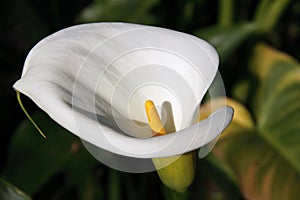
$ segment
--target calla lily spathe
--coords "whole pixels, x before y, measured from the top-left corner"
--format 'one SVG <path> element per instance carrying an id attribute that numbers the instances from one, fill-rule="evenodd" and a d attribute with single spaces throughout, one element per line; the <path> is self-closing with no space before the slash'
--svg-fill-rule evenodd
<path id="1" fill-rule="evenodd" d="M 162 28 L 124 23 L 94 23 L 74 26 L 57 32 L 40 41 L 30 52 L 25 62 L 21 79 L 16 82 L 13 87 L 30 98 L 53 119 L 68 130 L 81 138 L 98 147 L 123 156 L 139 158 L 154 158 L 178 155 L 198 148 L 208 143 L 218 136 L 228 125 L 234 112 L 229 106 L 215 112 L 208 118 L 195 124 L 198 107 L 201 101 L 217 72 L 218 64 L 218 56 L 214 48 L 205 41 L 190 35 Z M 168 102 L 172 107 L 172 113 L 177 132 L 157 137 L 149 137 L 151 132 L 149 128 L 144 108 L 144 102 L 149 99 L 153 100 L 159 107 Z M 163 107 L 160 112 L 163 113 Z"/>

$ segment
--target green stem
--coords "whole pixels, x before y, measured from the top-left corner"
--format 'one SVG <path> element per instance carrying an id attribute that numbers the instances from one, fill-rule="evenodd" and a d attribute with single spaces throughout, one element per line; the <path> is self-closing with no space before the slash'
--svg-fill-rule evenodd
<path id="1" fill-rule="evenodd" d="M 231 25 L 233 20 L 233 0 L 219 0 L 219 17 L 218 22 L 220 26 L 227 27 Z"/>
<path id="2" fill-rule="evenodd" d="M 165 187 L 164 190 L 165 188 L 165 199 L 170 200 L 185 200 L 189 199 L 189 195 L 188 190 L 184 192 L 178 192 L 176 191 Z"/>
<path id="3" fill-rule="evenodd" d="M 120 178 L 118 172 L 113 169 L 110 169 L 109 172 L 108 190 L 108 199 L 111 200 L 118 200 L 122 199 L 121 197 L 121 193 Z"/>
<path id="4" fill-rule="evenodd" d="M 257 23 L 262 31 L 268 32 L 272 30 L 273 28 L 277 23 L 283 12 L 287 6 L 290 1 L 291 0 L 274 0 L 276 1 L 263 0 L 259 6 L 256 13 L 255 18 L 256 23 Z"/>

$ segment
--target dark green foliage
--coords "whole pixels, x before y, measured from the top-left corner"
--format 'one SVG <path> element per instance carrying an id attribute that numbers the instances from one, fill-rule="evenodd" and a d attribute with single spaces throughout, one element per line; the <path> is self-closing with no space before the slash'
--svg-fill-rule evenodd
<path id="1" fill-rule="evenodd" d="M 280 195 L 280 184 L 286 175 L 292 176 L 287 180 L 291 183 L 299 183 L 300 166 L 299 161 L 300 150 L 298 143 L 300 110 L 299 103 L 299 81 L 295 74 L 299 74 L 299 67 L 284 61 L 274 64 L 272 73 L 265 77 L 265 82 L 261 85 L 256 76 L 248 70 L 252 49 L 259 42 L 264 41 L 300 60 L 300 5 L 298 1 L 281 0 L 241 1 L 227 0 L 228 4 L 222 7 L 219 0 L 142 0 L 43 0 L 11 0 L 1 2 L 0 11 L 0 60 L 1 64 L 0 85 L 1 110 L 0 173 L 0 199 L 31 199 L 17 188 L 36 199 L 82 199 L 86 200 L 101 199 L 173 199 L 178 197 L 184 199 L 242 199 L 245 194 L 237 176 L 246 166 L 257 162 L 261 170 L 256 172 L 257 187 L 265 188 L 259 181 L 264 181 L 267 173 L 262 169 L 273 169 L 282 176 L 272 182 L 270 187 L 278 197 L 293 197 L 293 189 L 285 189 L 292 194 Z M 235 157 L 229 157 L 226 163 L 211 155 L 198 161 L 196 178 L 190 190 L 185 195 L 177 195 L 163 186 L 155 172 L 143 174 L 130 174 L 116 171 L 103 165 L 88 153 L 79 139 L 63 129 L 44 114 L 29 100 L 25 99 L 24 103 L 35 120 L 47 136 L 47 140 L 43 139 L 25 117 L 18 105 L 12 85 L 20 77 L 24 61 L 30 49 L 41 39 L 58 30 L 76 24 L 96 21 L 119 21 L 148 24 L 169 28 L 193 34 L 209 41 L 216 47 L 220 56 L 220 69 L 226 88 L 229 96 L 243 102 L 249 109 L 257 127 L 256 130 L 246 131 L 244 135 L 234 135 L 235 140 L 244 145 L 233 142 L 231 147 L 225 150 L 228 155 L 238 152 Z M 248 153 L 249 159 L 243 157 Z M 276 9 L 276 5 L 280 5 L 280 9 Z M 244 159 L 243 165 L 238 163 Z"/>

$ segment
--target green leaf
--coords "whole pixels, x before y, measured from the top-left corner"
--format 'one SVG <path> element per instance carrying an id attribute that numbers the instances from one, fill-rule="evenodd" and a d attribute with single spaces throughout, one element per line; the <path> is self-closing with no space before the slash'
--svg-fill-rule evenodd
<path id="1" fill-rule="evenodd" d="M 232 55 L 235 50 L 244 42 L 251 37 L 257 33 L 257 28 L 255 23 L 243 23 L 245 24 L 241 24 L 228 27 L 224 27 L 222 26 L 216 25 L 196 31 L 195 34 L 199 37 L 205 39 L 211 43 L 217 50 L 222 61 L 224 62 L 231 55 Z"/>
<path id="2" fill-rule="evenodd" d="M 297 199 L 300 195 L 299 187 L 300 183 L 300 150 L 299 146 L 300 140 L 300 100 L 300 65 L 281 55 L 275 59 L 275 62 L 261 62 L 262 67 L 259 62 L 254 62 L 258 65 L 252 67 L 259 77 L 259 87 L 257 90 L 257 98 L 253 107 L 256 115 L 256 124 L 254 128 L 243 129 L 241 126 L 235 130 L 232 129 L 225 137 L 220 140 L 215 149 L 216 154 L 233 168 L 238 178 L 239 184 L 246 199 Z M 268 54 L 268 51 L 261 51 L 259 56 L 264 57 L 272 55 L 269 59 L 280 54 Z"/>
<path id="3" fill-rule="evenodd" d="M 12 185 L 4 180 L 0 178 L 0 199 L 7 200 L 30 200 L 31 198 L 23 192 L 16 187 Z"/>
<path id="4" fill-rule="evenodd" d="M 85 188 L 83 184 L 87 183 L 87 177 L 91 176 L 91 168 L 99 162 L 91 156 L 83 147 L 80 140 L 53 121 L 44 113 L 38 113 L 31 116 L 39 126 L 47 135 L 47 139 L 42 138 L 32 124 L 27 120 L 23 121 L 18 128 L 13 138 L 9 151 L 8 159 L 3 172 L 4 177 L 18 186 L 28 193 L 32 195 L 36 194 L 44 186 L 56 175 L 60 173 L 65 173 L 70 185 L 77 185 L 78 189 Z M 77 175 L 81 173 L 81 177 Z"/>
<path id="5" fill-rule="evenodd" d="M 266 76 L 271 73 L 272 68 L 275 67 L 275 63 L 286 63 L 291 66 L 287 66 L 287 67 L 298 68 L 299 63 L 293 58 L 287 54 L 278 50 L 275 49 L 265 44 L 261 43 L 261 44 L 256 45 L 253 52 L 253 56 L 252 60 L 250 64 L 250 69 L 253 74 L 260 80 L 262 84 L 266 81 Z"/>
<path id="6" fill-rule="evenodd" d="M 235 84 L 232 90 L 232 95 L 234 98 L 242 103 L 246 103 L 251 96 L 252 83 L 250 79 L 246 78 L 240 81 Z"/>
<path id="7" fill-rule="evenodd" d="M 298 145 L 300 141 L 300 123 L 299 125 L 300 117 L 300 66 L 296 69 L 289 68 L 284 65 L 278 65 L 276 62 L 276 67 L 272 69 L 272 73 L 267 78 L 264 90 L 264 95 L 260 97 L 265 99 L 262 101 L 262 106 L 260 106 L 262 115 L 258 118 L 258 122 L 261 134 L 270 144 L 288 163 L 293 169 L 297 171 L 298 175 L 300 175 L 300 149 Z M 269 91 L 271 88 L 272 92 Z"/>
<path id="8" fill-rule="evenodd" d="M 220 162 L 213 153 L 212 153 L 203 159 L 201 160 L 199 168 L 202 174 L 210 180 L 217 184 L 218 186 L 222 191 L 223 195 L 227 197 L 226 199 L 230 199 L 232 200 L 237 199 L 241 199 L 241 195 L 237 182 L 237 178 L 232 169 L 228 164 L 224 162 Z"/>
<path id="9" fill-rule="evenodd" d="M 145 1 L 133 0 L 95 0 L 81 12 L 79 16 L 79 22 L 88 22 L 111 21 L 124 21 L 134 23 L 141 23 L 152 24 L 156 21 L 154 17 L 150 11 L 152 7 L 159 1 L 155 0 L 143 0 Z"/>
<path id="10" fill-rule="evenodd" d="M 265 116 L 270 108 L 265 104 L 269 104 L 267 100 L 274 92 L 277 86 L 278 82 L 285 74 L 290 72 L 291 70 L 299 68 L 299 63 L 294 59 L 288 55 L 273 48 L 265 44 L 258 44 L 254 50 L 253 58 L 251 62 L 250 67 L 251 72 L 255 75 L 257 80 L 259 81 L 255 99 L 253 99 L 252 105 L 253 111 L 260 124 L 263 121 Z"/>
<path id="11" fill-rule="evenodd" d="M 239 177 L 237 173 L 233 170 L 232 163 L 229 162 L 225 156 L 224 153 L 232 148 L 237 144 L 238 148 L 241 146 L 239 139 L 235 137 L 250 131 L 254 128 L 254 123 L 250 113 L 247 108 L 237 101 L 233 99 L 229 98 L 218 97 L 206 102 L 205 104 L 201 105 L 200 112 L 200 120 L 208 117 L 211 113 L 220 108 L 226 105 L 231 106 L 234 110 L 234 115 L 232 121 L 225 131 L 221 135 L 218 142 L 213 150 L 211 154 L 201 161 L 200 169 L 202 173 L 216 184 L 222 191 L 223 196 L 226 196 L 226 199 L 241 199 L 241 194 L 238 187 Z M 236 149 L 228 153 L 233 154 Z"/>
<path id="12" fill-rule="evenodd" d="M 73 152 L 74 150 L 74 155 L 67 159 L 65 163 L 61 166 L 66 175 L 67 183 L 71 185 L 76 186 L 80 199 L 85 200 L 104 199 L 104 186 L 97 184 L 98 179 L 103 179 L 104 173 L 104 169 L 99 166 L 99 161 L 94 158 L 89 153 L 84 147 L 80 141 L 76 141 L 72 143 Z M 97 178 L 95 178 L 95 170 L 97 170 Z"/>
<path id="13" fill-rule="evenodd" d="M 254 19 L 262 31 L 270 32 L 274 27 L 277 23 L 279 19 L 291 1 L 289 0 L 261 0 L 259 4 L 257 10 L 256 10 Z"/>

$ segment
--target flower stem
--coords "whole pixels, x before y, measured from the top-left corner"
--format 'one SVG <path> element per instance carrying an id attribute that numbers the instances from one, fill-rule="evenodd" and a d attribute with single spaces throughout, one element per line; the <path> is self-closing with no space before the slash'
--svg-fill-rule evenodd
<path id="1" fill-rule="evenodd" d="M 168 200 L 185 200 L 189 199 L 189 190 L 188 190 L 184 192 L 178 192 L 174 190 L 167 188 L 163 188 L 165 189 L 164 191 L 165 199 Z"/>
<path id="2" fill-rule="evenodd" d="M 219 17 L 218 22 L 220 26 L 227 27 L 231 25 L 233 20 L 233 0 L 219 0 Z"/>

